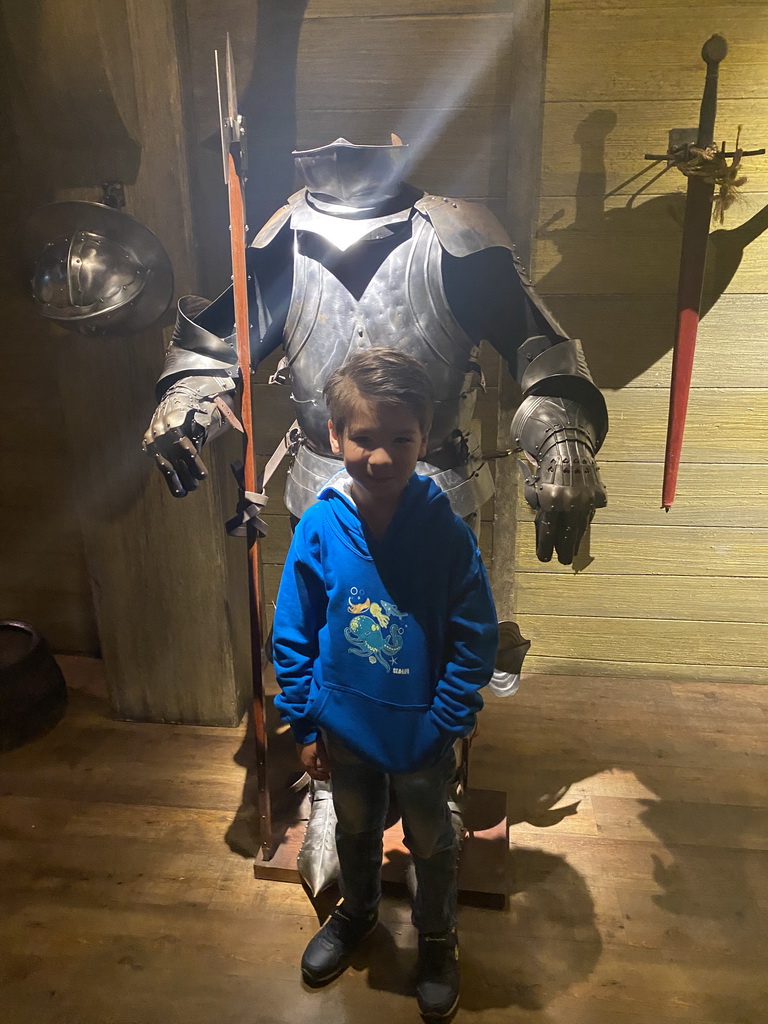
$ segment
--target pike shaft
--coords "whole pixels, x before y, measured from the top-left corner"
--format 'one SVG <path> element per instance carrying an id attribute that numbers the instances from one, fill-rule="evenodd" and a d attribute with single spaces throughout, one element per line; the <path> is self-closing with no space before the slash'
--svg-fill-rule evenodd
<path id="1" fill-rule="evenodd" d="M 242 383 L 241 418 L 244 429 L 244 475 L 245 491 L 256 491 L 256 473 L 252 417 L 250 367 L 250 339 L 245 248 L 244 200 L 241 181 L 231 150 L 228 155 L 228 186 L 237 351 Z M 254 525 L 249 521 L 247 525 L 247 547 L 251 648 L 253 705 L 256 754 L 257 797 L 260 840 L 265 861 L 271 856 L 272 821 L 267 773 L 267 739 L 264 690 L 262 670 L 263 624 L 261 590 L 260 554 L 258 540 Z"/>

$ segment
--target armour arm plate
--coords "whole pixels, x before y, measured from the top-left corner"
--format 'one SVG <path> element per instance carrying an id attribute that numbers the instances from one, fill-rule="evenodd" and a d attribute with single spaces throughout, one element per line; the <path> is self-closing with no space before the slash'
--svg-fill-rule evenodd
<path id="1" fill-rule="evenodd" d="M 500 247 L 492 247 L 460 258 L 443 252 L 443 276 L 446 294 L 451 310 L 467 334 L 477 343 L 485 338 L 506 359 L 513 375 L 517 376 L 518 350 L 527 339 L 534 336 L 545 336 L 554 345 L 569 338 L 525 279 L 513 253 Z"/>
<path id="2" fill-rule="evenodd" d="M 186 317 L 179 314 L 172 341 L 167 350 L 165 364 L 156 388 L 158 399 L 177 381 L 186 376 L 236 374 L 237 359 L 235 350 L 233 289 L 231 285 L 219 296 L 200 310 L 196 309 Z M 282 344 L 283 334 L 292 287 L 291 235 L 286 229 L 265 249 L 247 248 L 246 253 L 247 264 L 251 367 L 255 367 Z"/>

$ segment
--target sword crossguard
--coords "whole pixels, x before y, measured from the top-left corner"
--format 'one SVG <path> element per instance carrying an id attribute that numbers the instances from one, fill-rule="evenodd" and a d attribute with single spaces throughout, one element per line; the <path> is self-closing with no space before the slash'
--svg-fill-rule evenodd
<path id="1" fill-rule="evenodd" d="M 658 161 L 665 160 L 670 164 L 683 163 L 690 159 L 690 144 L 687 143 L 683 145 L 669 150 L 663 154 L 644 154 L 644 160 Z M 747 151 L 721 151 L 721 156 L 730 159 L 737 156 L 744 157 L 763 155 L 766 153 L 766 148 Z"/>
<path id="2" fill-rule="evenodd" d="M 703 151 L 714 146 L 714 127 L 716 111 L 719 65 L 728 53 L 728 43 L 722 35 L 714 34 L 702 45 L 701 56 L 707 67 L 705 86 L 701 103 L 699 123 L 696 130 L 678 129 L 671 131 L 668 151 L 663 154 L 645 153 L 643 159 L 657 161 L 666 160 L 669 166 L 685 164 L 692 159 L 691 146 Z M 765 154 L 765 148 L 747 151 L 739 149 L 737 136 L 735 151 L 725 152 L 725 142 L 718 156 L 730 159 L 761 155 Z"/>

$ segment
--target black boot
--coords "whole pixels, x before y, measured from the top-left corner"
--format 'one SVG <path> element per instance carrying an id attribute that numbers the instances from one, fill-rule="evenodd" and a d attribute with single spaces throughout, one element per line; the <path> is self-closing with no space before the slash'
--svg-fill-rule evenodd
<path id="1" fill-rule="evenodd" d="M 419 935 L 419 942 L 416 992 L 419 1009 L 424 1020 L 430 1024 L 450 1021 L 458 1007 L 460 975 L 459 964 L 458 939 L 455 929 L 442 933 Z"/>
<path id="2" fill-rule="evenodd" d="M 332 914 L 326 923 L 310 941 L 306 948 L 301 961 L 302 975 L 307 984 L 314 986 L 326 984 L 343 972 L 347 965 L 347 959 L 360 943 L 365 938 L 375 929 L 378 919 L 378 912 L 374 910 L 364 917 L 351 917 L 345 912 L 343 902 Z"/>

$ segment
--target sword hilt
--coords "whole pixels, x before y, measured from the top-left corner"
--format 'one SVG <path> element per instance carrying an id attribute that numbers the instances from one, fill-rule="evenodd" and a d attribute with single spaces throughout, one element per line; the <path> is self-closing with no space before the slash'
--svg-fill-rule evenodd
<path id="1" fill-rule="evenodd" d="M 705 148 L 713 144 L 717 103 L 719 64 L 726 56 L 728 52 L 728 43 L 722 35 L 714 34 L 703 45 L 701 55 L 707 66 L 706 77 L 700 112 L 696 146 L 699 148 Z"/>
<path id="2" fill-rule="evenodd" d="M 700 114 L 695 143 L 693 141 L 693 131 L 685 142 L 679 138 L 688 132 L 680 129 L 670 133 L 670 145 L 666 154 L 650 153 L 644 154 L 644 159 L 656 161 L 666 160 L 669 165 L 684 163 L 690 158 L 690 148 L 692 144 L 701 149 L 706 149 L 714 145 L 714 138 L 719 70 L 719 64 L 728 55 L 728 45 L 726 39 L 718 34 L 714 34 L 703 45 L 701 55 L 707 66 L 705 85 L 700 108 Z M 721 152 L 721 156 L 729 158 L 764 155 L 765 148 L 751 150 L 737 150 L 733 152 Z M 672 136 L 676 134 L 678 138 L 673 142 Z"/>

